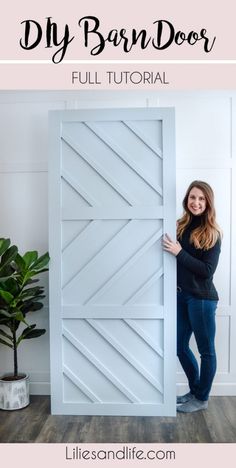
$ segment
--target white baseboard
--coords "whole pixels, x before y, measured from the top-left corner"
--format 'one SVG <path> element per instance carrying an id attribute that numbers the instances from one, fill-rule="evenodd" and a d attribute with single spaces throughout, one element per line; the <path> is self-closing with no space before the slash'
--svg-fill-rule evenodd
<path id="1" fill-rule="evenodd" d="M 236 383 L 217 383 L 213 384 L 211 392 L 211 396 L 236 396 Z M 178 383 L 177 386 L 177 395 L 180 395 L 188 392 L 189 388 L 187 384 L 183 383 Z"/>
<path id="2" fill-rule="evenodd" d="M 30 380 L 30 394 L 33 395 L 50 395 L 50 373 L 46 371 L 44 372 L 39 372 L 31 371 L 33 372 L 29 372 Z"/>
<path id="3" fill-rule="evenodd" d="M 30 382 L 30 395 L 50 395 L 50 383 L 48 382 Z"/>

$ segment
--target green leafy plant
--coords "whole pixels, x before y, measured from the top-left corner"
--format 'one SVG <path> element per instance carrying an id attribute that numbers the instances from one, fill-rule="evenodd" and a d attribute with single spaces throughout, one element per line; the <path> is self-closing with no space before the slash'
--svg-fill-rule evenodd
<path id="1" fill-rule="evenodd" d="M 17 246 L 11 244 L 10 239 L 1 238 L 0 241 L 0 343 L 12 349 L 13 350 L 14 372 L 14 379 L 18 379 L 18 353 L 17 355 L 18 346 L 26 339 L 36 338 L 44 334 L 47 330 L 37 328 L 35 323 L 30 325 L 27 323 L 26 316 L 29 312 L 34 312 L 43 308 L 43 304 L 41 301 L 44 297 L 44 287 L 35 285 L 39 280 L 36 276 L 48 270 L 49 254 L 47 253 L 39 257 L 37 251 L 28 251 L 22 256 L 19 254 Z M 23 325 L 23 330 L 20 326 Z"/>

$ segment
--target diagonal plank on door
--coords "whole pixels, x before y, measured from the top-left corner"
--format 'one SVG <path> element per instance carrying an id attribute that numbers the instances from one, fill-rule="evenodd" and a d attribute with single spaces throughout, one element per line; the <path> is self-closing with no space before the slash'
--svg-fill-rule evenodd
<path id="1" fill-rule="evenodd" d="M 122 149 L 117 143 L 114 139 L 94 123 L 86 123 L 87 127 L 93 131 L 106 145 L 110 147 L 110 149 L 118 155 L 125 163 L 145 181 L 151 187 L 160 195 L 162 196 L 162 189 L 150 175 L 132 159 L 131 154 Z"/>
<path id="2" fill-rule="evenodd" d="M 69 135 L 65 134 L 62 137 L 63 141 L 67 144 L 77 153 L 79 157 L 81 157 L 100 175 L 105 181 L 109 183 L 113 189 L 117 191 L 131 206 L 136 204 L 136 201 L 112 175 L 103 167 L 89 154 L 84 151 L 77 142 L 72 139 Z"/>

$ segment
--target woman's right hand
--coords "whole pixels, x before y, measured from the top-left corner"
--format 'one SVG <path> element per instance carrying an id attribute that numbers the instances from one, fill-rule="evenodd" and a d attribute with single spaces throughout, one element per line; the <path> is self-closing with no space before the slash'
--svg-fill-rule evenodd
<path id="1" fill-rule="evenodd" d="M 169 236 L 168 234 L 165 234 L 163 238 L 163 249 L 168 252 L 175 256 L 179 255 L 178 254 L 182 249 L 181 245 L 178 241 L 174 242 Z"/>

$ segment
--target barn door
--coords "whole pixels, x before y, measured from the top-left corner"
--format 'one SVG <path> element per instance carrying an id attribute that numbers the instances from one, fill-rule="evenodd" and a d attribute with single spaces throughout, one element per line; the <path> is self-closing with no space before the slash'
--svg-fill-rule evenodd
<path id="1" fill-rule="evenodd" d="M 175 415 L 175 294 L 175 261 L 169 254 L 163 253 L 162 246 L 163 231 L 175 236 L 175 170 L 174 147 L 174 118 L 172 109 L 104 109 L 57 112 L 51 112 L 51 145 L 49 186 L 50 196 L 50 308 L 52 413 L 57 414 L 129 415 Z"/>

